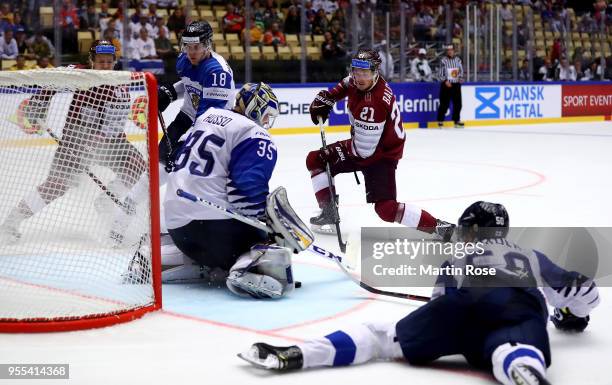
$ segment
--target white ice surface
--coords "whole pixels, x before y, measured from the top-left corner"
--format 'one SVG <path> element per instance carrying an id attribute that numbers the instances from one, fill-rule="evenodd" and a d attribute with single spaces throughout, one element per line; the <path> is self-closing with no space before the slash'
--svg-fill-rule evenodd
<path id="1" fill-rule="evenodd" d="M 18 384 L 196 384 L 363 384 L 494 384 L 488 374 L 469 369 L 461 357 L 453 356 L 428 367 L 412 367 L 404 363 L 382 362 L 346 368 L 311 370 L 284 375 L 278 375 L 253 368 L 235 356 L 237 352 L 246 350 L 252 342 L 263 341 L 275 344 L 290 344 L 305 338 L 327 334 L 349 323 L 375 319 L 399 319 L 418 307 L 419 303 L 372 296 L 349 281 L 329 262 L 312 254 L 304 253 L 296 258 L 295 277 L 304 284 L 289 298 L 274 302 L 259 302 L 235 298 L 223 289 L 198 285 L 164 286 L 164 310 L 130 323 L 96 330 L 52 334 L 16 335 L 0 334 L 0 363 L 69 363 L 71 380 L 67 381 L 19 381 Z M 503 203 L 509 210 L 512 226 L 611 226 L 612 158 L 612 124 L 608 122 L 471 128 L 463 130 L 412 130 L 407 132 L 405 155 L 397 171 L 398 200 L 417 204 L 440 218 L 455 221 L 462 209 L 474 201 L 483 199 Z M 602 304 L 593 314 L 588 330 L 580 335 L 565 335 L 550 327 L 553 361 L 549 374 L 552 384 L 612 384 L 606 362 L 612 358 L 612 289 L 601 288 Z M 284 185 L 297 212 L 306 220 L 314 211 L 315 203 L 305 163 L 305 154 L 321 145 L 319 135 L 278 136 L 279 160 L 271 186 Z M 343 229 L 347 234 L 365 226 L 385 225 L 376 216 L 372 207 L 365 204 L 363 185 L 356 186 L 353 175 L 337 177 Z M 338 251 L 333 237 L 320 236 L 316 242 L 331 250 Z M 345 138 L 347 134 L 328 135 L 329 142 Z"/>

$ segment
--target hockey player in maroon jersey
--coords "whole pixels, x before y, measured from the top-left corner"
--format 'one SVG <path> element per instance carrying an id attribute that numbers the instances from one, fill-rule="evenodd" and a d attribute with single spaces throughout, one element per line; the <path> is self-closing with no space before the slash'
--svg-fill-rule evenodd
<path id="1" fill-rule="evenodd" d="M 327 176 L 325 171 L 326 163 L 329 163 L 332 176 L 342 173 L 361 171 L 364 175 L 366 190 L 366 202 L 374 204 L 375 211 L 385 222 L 395 222 L 430 233 L 436 232 L 444 240 L 450 239 L 455 226 L 435 218 L 428 212 L 410 204 L 397 202 L 395 173 L 398 161 L 402 158 L 405 138 L 400 112 L 396 104 L 394 95 L 388 84 L 379 74 L 380 58 L 377 52 L 367 49 L 360 49 L 352 59 L 350 75 L 342 80 L 331 91 L 323 90 L 319 92 L 310 106 L 311 120 L 318 125 L 319 119 L 326 122 L 333 105 L 348 96 L 348 107 L 351 126 L 351 138 L 327 145 L 325 149 L 310 152 L 305 162 L 310 174 L 317 201 L 321 210 L 320 214 L 310 220 L 313 230 L 323 232 L 333 232 L 330 225 L 334 223 L 335 214 Z"/>
<path id="2" fill-rule="evenodd" d="M 147 187 L 146 164 L 140 152 L 128 141 L 124 130 L 131 108 L 129 84 L 117 86 L 113 85 L 103 85 L 76 91 L 72 97 L 60 139 L 56 135 L 58 146 L 55 151 L 48 175 L 44 181 L 22 199 L 9 213 L 6 219 L 0 226 L 0 242 L 15 243 L 20 237 L 19 225 L 56 199 L 62 196 L 77 183 L 77 175 L 88 171 L 89 165 L 96 164 L 110 168 L 117 177 L 105 186 L 116 197 L 126 198 L 130 189 L 135 190 Z M 16 124 L 28 134 L 47 131 L 52 135 L 51 128 L 45 127 L 48 114 L 54 114 L 51 110 L 51 101 L 54 96 L 65 97 L 56 90 L 41 89 L 41 91 L 19 105 Z M 116 62 L 115 48 L 110 41 L 98 40 L 93 43 L 89 53 L 90 68 L 97 70 L 112 70 Z M 109 201 L 109 205 L 97 202 L 99 206 L 105 206 L 98 211 L 107 211 L 108 207 L 115 208 L 107 194 L 101 191 L 97 201 Z M 117 241 L 121 241 L 123 229 L 113 229 L 110 234 L 111 238 L 118 237 Z"/>

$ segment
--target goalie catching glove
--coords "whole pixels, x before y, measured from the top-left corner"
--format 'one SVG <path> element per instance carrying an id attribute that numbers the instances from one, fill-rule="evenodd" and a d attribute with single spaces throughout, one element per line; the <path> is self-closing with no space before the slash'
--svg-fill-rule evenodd
<path id="1" fill-rule="evenodd" d="M 281 186 L 268 195 L 266 202 L 266 221 L 269 227 L 274 231 L 273 236 L 275 241 L 279 246 L 286 247 L 297 253 L 306 249 L 311 245 L 314 240 L 314 235 L 308 227 L 299 217 L 291 207 L 287 197 L 286 189 Z"/>

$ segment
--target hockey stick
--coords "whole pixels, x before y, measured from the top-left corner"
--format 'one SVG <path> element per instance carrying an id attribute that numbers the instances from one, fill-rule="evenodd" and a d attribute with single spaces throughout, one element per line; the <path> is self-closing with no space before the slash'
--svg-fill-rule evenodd
<path id="1" fill-rule="evenodd" d="M 342 258 L 313 244 L 312 247 L 307 250 L 334 261 L 345 275 L 349 277 L 352 281 L 367 291 L 374 294 L 387 296 L 424 302 L 428 302 L 431 297 L 389 291 L 378 289 L 367 284 L 353 275 L 342 262 Z"/>
<path id="2" fill-rule="evenodd" d="M 127 214 L 130 215 L 133 213 L 133 209 L 120 200 L 96 175 L 87 168 L 86 173 L 90 178 L 109 198 Z M 45 130 L 49 135 L 58 145 L 62 145 L 62 141 L 53 133 L 49 127 L 44 124 L 36 123 L 38 124 L 45 129 Z M 68 149 L 72 154 L 72 155 L 76 156 L 72 149 Z"/>
<path id="3" fill-rule="evenodd" d="M 359 280 L 353 276 L 343 262 L 343 258 L 314 244 L 308 246 L 308 251 L 324 258 L 332 260 L 338 265 L 342 272 L 350 278 L 354 282 L 367 291 L 375 294 L 425 302 L 429 301 L 430 297 L 393 292 L 377 289 Z M 275 233 L 270 227 L 258 220 L 246 217 L 233 211 L 180 189 L 175 193 L 181 197 L 206 206 L 220 212 L 229 217 L 237 220 L 269 233 Z"/>
<path id="4" fill-rule="evenodd" d="M 269 226 L 259 220 L 247 217 L 238 213 L 197 196 L 181 189 L 177 189 L 176 194 L 181 197 L 203 205 L 216 210 L 230 218 L 234 219 L 259 229 L 271 234 L 275 233 Z M 313 244 L 311 244 L 307 250 L 326 258 L 342 263 L 342 257 L 336 255 L 324 249 Z"/>
<path id="5" fill-rule="evenodd" d="M 338 208 L 338 202 L 333 186 L 333 181 L 330 167 L 329 162 L 326 162 L 326 171 L 328 179 L 330 196 L 331 202 L 333 206 L 334 214 L 334 222 L 336 230 L 338 241 L 339 246 L 342 253 L 346 252 L 346 242 L 343 242 L 339 224 L 340 220 Z M 323 121 L 321 117 L 319 117 L 319 125 L 322 143 L 322 147 L 321 151 L 325 151 L 326 147 L 326 140 L 325 131 L 323 125 Z"/>
<path id="6" fill-rule="evenodd" d="M 174 162 L 172 156 L 173 151 L 171 141 L 169 137 L 167 129 L 163 115 L 161 111 L 158 111 L 158 116 L 160 123 L 161 128 L 167 143 L 168 149 L 168 154 L 166 155 L 165 170 L 169 174 L 174 168 Z"/>

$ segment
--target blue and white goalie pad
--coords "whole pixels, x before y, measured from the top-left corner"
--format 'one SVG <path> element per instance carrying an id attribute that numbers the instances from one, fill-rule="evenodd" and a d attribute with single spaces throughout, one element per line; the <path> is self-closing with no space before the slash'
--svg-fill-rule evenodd
<path id="1" fill-rule="evenodd" d="M 286 189 L 281 186 L 268 195 L 266 203 L 266 212 L 269 225 L 275 233 L 274 236 L 276 243 L 280 246 L 291 248 L 296 253 L 307 249 L 314 242 L 314 236 L 310 229 L 299 217 L 291 207 L 287 197 Z"/>

